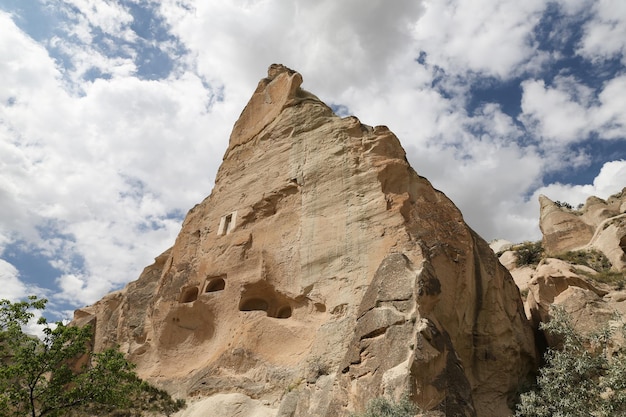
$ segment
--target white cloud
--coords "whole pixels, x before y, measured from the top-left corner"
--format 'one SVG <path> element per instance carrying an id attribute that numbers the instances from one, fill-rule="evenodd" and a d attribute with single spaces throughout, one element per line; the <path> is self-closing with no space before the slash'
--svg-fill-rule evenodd
<path id="1" fill-rule="evenodd" d="M 600 171 L 591 184 L 586 184 L 578 185 L 555 183 L 541 187 L 534 192 L 534 197 L 536 200 L 541 193 L 554 201 L 561 201 L 569 203 L 575 207 L 585 202 L 588 197 L 593 196 L 599 197 L 605 199 L 621 191 L 626 185 L 624 178 L 626 178 L 626 160 L 608 161 L 602 167 Z"/>
<path id="2" fill-rule="evenodd" d="M 443 132 L 444 137 L 460 138 L 457 142 L 436 141 L 417 147 L 408 146 L 408 159 L 419 173 L 428 172 L 428 178 L 435 187 L 445 192 L 461 210 L 467 223 L 487 239 L 500 238 L 519 240 L 534 238 L 537 234 L 537 216 L 527 207 L 523 196 L 537 186 L 543 169 L 544 160 L 534 147 L 522 147 L 515 141 L 523 134 L 512 119 L 493 104 L 488 104 L 474 115 L 449 119 L 442 125 L 449 130 Z"/>
<path id="3" fill-rule="evenodd" d="M 0 77 L 8 82 L 0 84 L 0 180 L 0 242 L 3 246 L 17 239 L 24 239 L 36 250 L 43 250 L 67 276 L 83 276 L 83 285 L 73 292 L 64 284 L 60 296 L 82 304 L 94 301 L 105 292 L 136 277 L 143 267 L 173 242 L 181 224 L 171 215 L 183 213 L 208 194 L 225 146 L 231 124 L 224 117 L 232 117 L 229 104 L 219 103 L 197 75 L 185 73 L 160 81 L 143 81 L 127 75 L 81 83 L 83 94 L 79 96 L 68 93 L 54 62 L 44 49 L 18 29 L 6 14 L 0 14 L 4 30 L 0 43 Z M 72 261 L 76 256 L 83 259 L 85 271 L 76 271 L 81 266 Z"/>
<path id="4" fill-rule="evenodd" d="M 321 97 L 333 96 L 352 87 L 362 89 L 375 88 L 376 81 L 394 76 L 396 59 L 406 58 L 410 62 L 413 51 L 409 46 L 412 42 L 412 27 L 419 17 L 422 9 L 419 1 L 405 0 L 390 2 L 379 0 L 364 2 L 356 0 L 339 2 L 331 1 L 308 2 L 299 0 L 292 2 L 269 1 L 239 2 L 203 1 L 184 6 L 178 1 L 163 1 L 161 11 L 176 34 L 193 53 L 199 73 L 207 79 L 224 85 L 229 100 L 237 99 L 242 107 L 270 63 L 280 62 L 306 74 L 307 86 Z M 195 7 L 192 13 L 184 13 L 184 7 Z"/>
<path id="5" fill-rule="evenodd" d="M 620 191 L 624 187 L 626 186 L 624 179 L 626 178 L 626 161 L 622 160 L 617 161 L 606 162 L 601 169 L 600 172 L 593 182 L 593 186 L 592 195 L 598 196 L 602 198 L 607 198 L 611 195 Z"/>
<path id="6" fill-rule="evenodd" d="M 0 39 L 0 55 L 2 59 L 0 63 L 0 72 L 3 81 L 0 87 L 0 101 L 3 110 L 8 103 L 17 106 L 22 104 L 22 96 L 26 94 L 34 95 L 39 91 L 45 91 L 56 85 L 56 79 L 61 76 L 56 68 L 54 62 L 49 56 L 45 48 L 23 34 L 15 25 L 10 15 L 0 11 L 0 24 L 3 28 L 3 33 Z"/>
<path id="7" fill-rule="evenodd" d="M 476 72 L 505 79 L 525 71 L 535 69 L 541 65 L 546 56 L 536 50 L 532 32 L 546 6 L 546 2 L 542 0 L 519 1 L 515 0 L 481 0 L 472 2 L 453 0 L 426 2 L 426 12 L 415 28 L 420 47 L 428 53 L 428 62 L 442 67 L 448 72 L 454 73 Z"/>
<path id="8" fill-rule="evenodd" d="M 583 37 L 578 52 L 584 57 L 596 61 L 600 61 L 615 58 L 621 58 L 622 63 L 626 65 L 626 3 L 621 0 L 604 0 L 593 2 L 592 10 L 592 18 L 585 24 Z"/>
<path id="9" fill-rule="evenodd" d="M 597 0 L 557 0 L 556 3 L 558 3 L 562 11 L 567 14 L 572 15 L 579 13 L 591 8 L 596 1 Z"/>
<path id="10" fill-rule="evenodd" d="M 572 77 L 557 76 L 552 86 L 547 86 L 543 80 L 529 80 L 522 83 L 523 93 L 521 118 L 539 137 L 548 141 L 543 145 L 552 149 L 565 144 L 579 142 L 588 138 L 590 134 L 595 133 L 602 139 L 621 139 L 626 137 L 626 116 L 623 111 L 626 105 L 626 76 L 622 75 L 608 81 L 596 97 L 592 89 Z"/>
<path id="11" fill-rule="evenodd" d="M 0 299 L 7 299 L 13 301 L 15 301 L 28 295 L 27 286 L 19 280 L 19 272 L 14 266 L 0 258 L 0 281 L 3 285 L 0 285 Z"/>
<path id="12" fill-rule="evenodd" d="M 60 2 L 45 0 L 47 8 L 55 8 L 57 12 L 65 14 L 72 22 L 64 28 L 70 36 L 74 36 L 84 43 L 88 44 L 92 42 L 94 38 L 93 30 L 97 29 L 105 34 L 120 38 L 126 41 L 131 42 L 136 39 L 136 35 L 129 27 L 133 20 L 132 16 L 124 6 L 119 2 L 107 0 L 63 0 Z"/>
<path id="13" fill-rule="evenodd" d="M 548 87 L 543 80 L 533 80 L 522 83 L 523 92 L 522 105 L 523 117 L 528 125 L 536 124 L 536 132 L 540 137 L 555 141 L 559 145 L 578 141 L 587 135 L 592 128 L 589 124 L 586 110 L 590 103 L 586 100 L 582 102 L 572 95 L 572 91 L 560 89 L 558 85 L 554 87 Z"/>
<path id="14" fill-rule="evenodd" d="M 601 136 L 608 139 L 623 139 L 626 135 L 626 112 L 623 111 L 626 109 L 626 74 L 612 79 L 605 84 L 603 89 L 599 96 L 599 100 L 600 104 L 593 114 L 594 121 L 596 125 L 600 126 Z"/>

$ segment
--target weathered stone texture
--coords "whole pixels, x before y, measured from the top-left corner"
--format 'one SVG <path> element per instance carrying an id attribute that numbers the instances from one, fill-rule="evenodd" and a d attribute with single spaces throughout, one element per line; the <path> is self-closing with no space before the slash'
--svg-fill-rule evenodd
<path id="1" fill-rule="evenodd" d="M 540 227 L 543 234 L 543 247 L 548 255 L 555 255 L 572 250 L 589 249 L 596 249 L 605 254 L 612 264 L 614 271 L 622 271 L 626 266 L 626 188 L 619 193 L 612 196 L 605 201 L 597 197 L 589 197 L 583 207 L 579 210 L 572 210 L 564 207 L 560 207 L 545 196 L 540 196 Z"/>
<path id="2" fill-rule="evenodd" d="M 548 256 L 535 267 L 528 266 L 516 267 L 516 255 L 512 250 L 502 254 L 500 261 L 509 268 L 520 288 L 527 291 L 525 310 L 535 329 L 539 329 L 540 324 L 549 321 L 552 306 L 560 306 L 571 316 L 575 330 L 588 333 L 601 329 L 614 319 L 616 313 L 624 319 L 626 315 L 626 293 L 623 289 L 623 274 L 626 270 L 626 189 L 610 197 L 606 201 L 597 197 L 589 197 L 584 205 L 577 210 L 561 207 L 544 196 L 540 197 L 540 224 L 543 235 L 542 243 Z M 549 257 L 557 256 L 571 250 L 598 251 L 604 254 L 611 263 L 611 272 L 616 273 L 613 284 L 594 278 L 599 274 L 607 274 L 607 271 L 597 271 L 588 266 Z M 558 346 L 559 341 L 546 334 L 548 346 Z M 616 346 L 624 346 L 624 340 L 615 340 Z M 621 283 L 618 273 L 622 273 Z"/>
<path id="3" fill-rule="evenodd" d="M 410 167 L 397 137 L 384 126 L 368 127 L 354 117 L 340 118 L 316 97 L 300 88 L 301 75 L 280 65 L 273 65 L 237 121 L 211 195 L 188 213 L 174 246 L 128 288 L 76 313 L 81 322 L 96 321 L 96 347 L 120 344 L 138 366 L 139 374 L 181 395 L 193 395 L 219 404 L 220 410 L 233 409 L 228 400 L 236 401 L 252 415 L 307 416 L 341 416 L 363 408 L 369 399 L 383 394 L 398 398 L 407 393 L 425 409 L 440 410 L 450 416 L 507 416 L 517 388 L 537 364 L 532 330 L 526 319 L 517 286 L 484 241 L 467 226 L 455 205 Z"/>

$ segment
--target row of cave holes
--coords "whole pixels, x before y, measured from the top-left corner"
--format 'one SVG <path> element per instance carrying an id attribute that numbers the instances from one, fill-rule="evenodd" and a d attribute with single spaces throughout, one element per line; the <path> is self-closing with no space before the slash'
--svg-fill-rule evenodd
<path id="1" fill-rule="evenodd" d="M 265 311 L 269 317 L 280 318 L 290 318 L 292 314 L 292 309 L 290 305 L 275 306 L 270 304 L 277 304 L 275 303 L 271 303 L 264 299 L 257 297 L 242 299 L 239 305 L 239 311 Z M 209 293 L 221 291 L 225 289 L 225 275 L 223 276 L 207 279 L 204 293 Z M 199 288 L 195 286 L 185 289 L 180 298 L 180 303 L 189 303 L 197 300 L 199 295 Z"/>
<path id="2" fill-rule="evenodd" d="M 223 276 L 207 279 L 205 288 L 204 293 L 209 293 L 224 290 L 225 286 L 225 275 Z M 179 301 L 182 303 L 189 303 L 197 300 L 199 295 L 199 291 L 198 287 L 194 286 L 186 289 L 182 293 Z"/>

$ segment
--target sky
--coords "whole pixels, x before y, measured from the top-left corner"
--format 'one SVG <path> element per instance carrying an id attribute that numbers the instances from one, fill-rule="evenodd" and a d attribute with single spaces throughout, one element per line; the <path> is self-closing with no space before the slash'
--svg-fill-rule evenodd
<path id="1" fill-rule="evenodd" d="M 626 187 L 626 3 L 622 0 L 315 0 L 0 0 L 0 298 L 19 299 L 32 293 L 49 298 L 48 313 L 57 319 L 71 317 L 72 310 L 92 303 L 138 277 L 144 267 L 174 243 L 186 212 L 209 195 L 233 125 L 270 63 L 281 63 L 303 74 L 303 86 L 343 115 L 356 115 L 365 125 L 387 125 L 399 138 L 414 169 L 455 202 L 469 225 L 487 240 L 499 238 L 515 242 L 540 239 L 538 195 L 578 206 L 590 195 L 607 198 Z"/>

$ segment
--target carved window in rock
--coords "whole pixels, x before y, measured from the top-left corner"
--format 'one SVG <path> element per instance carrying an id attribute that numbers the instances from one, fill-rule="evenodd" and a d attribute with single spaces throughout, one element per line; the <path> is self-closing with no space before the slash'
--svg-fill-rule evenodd
<path id="1" fill-rule="evenodd" d="M 292 314 L 292 310 L 291 306 L 287 305 L 282 307 L 277 311 L 276 318 L 290 318 Z"/>
<path id="2" fill-rule="evenodd" d="M 204 292 L 206 293 L 210 293 L 224 290 L 225 288 L 225 281 L 226 275 L 220 275 L 222 276 L 218 276 L 207 278 Z"/>
<path id="3" fill-rule="evenodd" d="M 269 300 L 269 301 L 259 297 L 253 297 L 242 301 L 239 306 L 239 310 L 244 312 L 251 311 L 262 311 L 266 312 L 268 317 L 283 319 L 290 318 L 292 315 L 292 307 L 289 305 L 276 306 L 275 300 Z"/>
<path id="4" fill-rule="evenodd" d="M 240 311 L 263 311 L 268 312 L 269 305 L 267 301 L 261 298 L 251 298 L 241 302 L 239 308 Z"/>
<path id="5" fill-rule="evenodd" d="M 181 303 L 189 303 L 197 300 L 199 291 L 197 287 L 193 286 L 195 287 L 189 287 L 183 290 L 179 301 Z"/>
<path id="6" fill-rule="evenodd" d="M 228 234 L 233 231 L 236 225 L 237 212 L 235 211 L 221 217 L 219 226 L 218 231 L 218 235 L 224 235 Z"/>
<path id="7" fill-rule="evenodd" d="M 626 235 L 624 235 L 620 240 L 619 246 L 626 255 Z"/>

